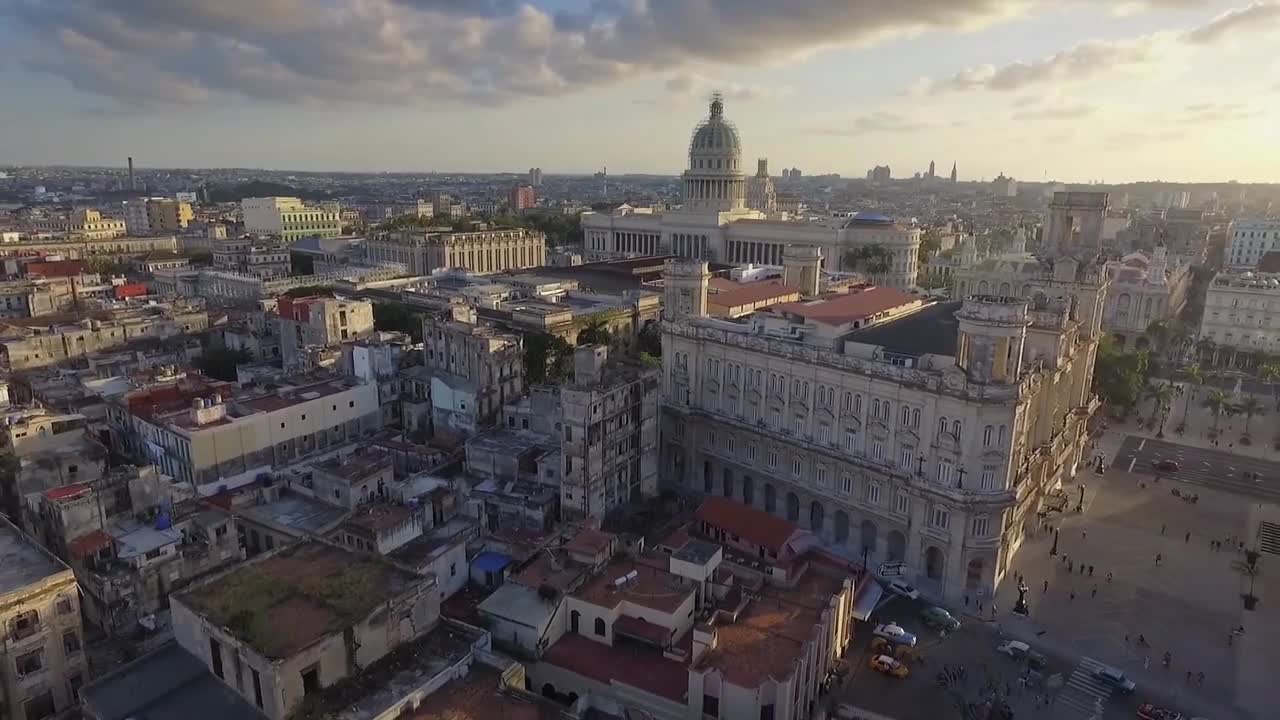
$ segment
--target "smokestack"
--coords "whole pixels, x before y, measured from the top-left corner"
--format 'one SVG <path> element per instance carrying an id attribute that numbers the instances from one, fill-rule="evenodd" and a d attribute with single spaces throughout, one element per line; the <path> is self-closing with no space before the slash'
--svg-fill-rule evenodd
<path id="1" fill-rule="evenodd" d="M 129 155 L 128 160 L 128 170 L 129 186 L 131 190 L 136 190 L 136 186 L 134 172 L 133 158 Z"/>

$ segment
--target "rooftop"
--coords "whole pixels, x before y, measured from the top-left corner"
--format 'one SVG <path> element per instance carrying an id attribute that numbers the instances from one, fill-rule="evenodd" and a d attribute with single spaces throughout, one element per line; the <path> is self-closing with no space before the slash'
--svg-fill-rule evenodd
<path id="1" fill-rule="evenodd" d="M 19 591 L 48 577 L 65 571 L 69 572 L 68 568 L 43 549 L 38 546 L 15 526 L 0 516 L 0 596 Z"/>
<path id="2" fill-rule="evenodd" d="M 623 646 L 610 646 L 574 633 L 567 633 L 544 653 L 542 662 L 557 666 L 607 685 L 615 680 L 684 705 L 688 692 L 689 676 L 687 668 L 681 663 L 665 658 L 661 651 L 630 644 Z"/>
<path id="3" fill-rule="evenodd" d="M 751 507 L 731 499 L 713 495 L 705 498 L 695 514 L 696 520 L 710 524 L 755 545 L 761 545 L 777 553 L 799 529 L 796 525 L 774 515 Z"/>
<path id="4" fill-rule="evenodd" d="M 304 533 L 317 533 L 326 531 L 348 515 L 348 511 L 303 495 L 282 489 L 278 500 L 242 507 L 238 512 L 251 520 L 255 520 Z"/>
<path id="5" fill-rule="evenodd" d="M 709 295 L 708 302 L 727 307 L 733 307 L 761 302 L 769 299 L 801 295 L 798 290 L 788 287 L 777 281 L 761 281 L 746 283 L 741 283 L 713 277 L 712 289 L 715 291 Z M 716 279 L 721 282 L 715 284 Z"/>
<path id="6" fill-rule="evenodd" d="M 666 560 L 665 556 L 644 557 L 637 558 L 629 557 L 620 557 L 607 564 L 601 572 L 588 579 L 573 595 L 580 600 L 605 608 L 615 608 L 625 600 L 635 605 L 670 614 L 676 611 L 694 592 L 693 586 L 683 584 L 680 579 L 663 568 L 655 566 Z M 615 584 L 617 580 L 634 572 L 636 576 L 622 585 Z"/>
<path id="7" fill-rule="evenodd" d="M 222 627 L 268 658 L 286 658 L 331 634 L 340 631 L 366 618 L 377 606 L 427 580 L 379 558 L 353 552 L 319 541 L 310 540 L 286 547 L 272 555 L 242 565 L 199 584 L 178 595 L 179 599 L 211 622 Z"/>
<path id="8" fill-rule="evenodd" d="M 605 532 L 588 528 L 584 528 L 576 533 L 573 538 L 562 546 L 563 550 L 582 554 L 595 555 L 604 552 L 617 537 L 612 533 Z"/>
<path id="9" fill-rule="evenodd" d="M 359 506 L 346 521 L 346 525 L 360 528 L 376 533 L 394 528 L 402 525 L 414 514 L 413 510 L 403 505 L 381 502 L 377 502 Z"/>
<path id="10" fill-rule="evenodd" d="M 352 452 L 344 455 L 340 454 L 315 463 L 313 467 L 328 474 L 354 482 L 366 479 L 392 466 L 393 459 L 389 453 L 375 446 L 363 446 Z"/>
<path id="11" fill-rule="evenodd" d="M 261 718 L 261 713 L 242 699 L 231 686 L 214 677 L 203 661 L 190 654 L 175 642 L 169 642 L 157 650 L 117 670 L 99 678 L 81 690 L 81 697 L 90 716 L 102 720 L 213 720 Z"/>
<path id="12" fill-rule="evenodd" d="M 461 678 L 451 681 L 431 695 L 417 709 L 402 716 L 406 720 L 551 720 L 564 717 L 564 709 L 550 701 L 528 693 L 515 693 L 501 689 L 501 672 L 480 663 L 473 663 L 469 672 Z"/>
<path id="13" fill-rule="evenodd" d="M 922 301 L 921 297 L 891 288 L 871 287 L 871 288 L 830 295 L 811 300 L 779 304 L 772 307 L 773 312 L 797 314 L 807 320 L 828 324 L 837 325 L 873 317 L 889 310 Z"/>
<path id="14" fill-rule="evenodd" d="M 962 307 L 963 301 L 938 303 L 907 316 L 854 332 L 847 339 L 854 342 L 880 346 L 891 352 L 918 356 L 929 354 L 954 357 L 958 339 L 958 322 L 954 315 Z"/>

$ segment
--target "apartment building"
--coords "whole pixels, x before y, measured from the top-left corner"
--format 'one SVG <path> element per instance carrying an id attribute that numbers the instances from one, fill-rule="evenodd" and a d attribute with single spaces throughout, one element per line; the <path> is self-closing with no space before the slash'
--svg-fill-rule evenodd
<path id="1" fill-rule="evenodd" d="M 704 263 L 672 262 L 667 273 L 663 352 L 665 473 L 693 491 L 730 497 L 807 529 L 853 560 L 901 563 L 906 579 L 933 597 L 950 601 L 965 596 L 991 596 L 1026 534 L 1035 530 L 1040 502 L 1055 502 L 1057 487 L 1077 471 L 1087 445 L 1087 421 L 1099 404 L 1089 391 L 1107 281 L 1102 268 L 1061 257 L 1030 302 L 1006 296 L 974 295 L 962 302 L 932 303 L 888 289 L 861 290 L 780 305 L 735 321 L 706 318 L 708 274 Z"/>
<path id="2" fill-rule="evenodd" d="M 459 268 L 478 273 L 493 273 L 543 266 L 546 258 L 546 239 L 543 233 L 525 228 L 495 228 L 471 231 L 454 231 L 447 228 L 384 232 L 367 239 L 364 246 L 367 261 L 371 263 L 398 263 L 404 265 L 410 275 L 427 275 L 440 269 Z"/>
<path id="3" fill-rule="evenodd" d="M 160 236 L 143 238 L 115 236 L 107 238 L 95 239 L 82 237 L 59 239 L 25 240 L 13 243 L 0 243 L 0 256 L 29 256 L 35 254 L 61 255 L 68 258 L 77 259 L 96 257 L 123 258 L 158 251 L 176 252 L 178 248 L 176 236 Z"/>
<path id="4" fill-rule="evenodd" d="M 436 577 L 417 575 L 375 555 L 359 553 L 319 540 L 309 540 L 281 548 L 202 581 L 171 597 L 173 629 L 179 645 L 206 664 L 212 673 L 272 720 L 284 720 L 328 687 L 355 676 L 397 648 L 423 637 L 440 623 Z"/>
<path id="5" fill-rule="evenodd" d="M 110 240 L 127 235 L 126 222 L 122 219 L 103 216 L 98 210 L 88 209 L 77 209 L 65 215 L 35 221 L 33 226 L 36 231 L 63 234 L 69 237 L 84 240 Z"/>
<path id="6" fill-rule="evenodd" d="M 561 483 L 561 505 L 565 518 L 600 517 L 625 504 L 656 496 L 658 492 L 658 463 L 657 459 L 660 370 L 638 362 L 609 360 L 607 346 L 588 346 L 575 349 L 573 381 L 560 387 L 561 453 L 564 465 Z"/>
<path id="7" fill-rule="evenodd" d="M 341 234 L 342 226 L 339 208 L 334 202 L 320 206 L 307 205 L 301 199 L 294 197 L 262 197 L 258 198 L 245 198 L 240 202 L 246 233 L 278 236 L 287 244 L 305 237 L 336 237 Z"/>
<path id="8" fill-rule="evenodd" d="M 11 339 L 0 340 L 0 365 L 11 371 L 42 367 L 80 358 L 88 354 L 120 346 L 134 340 L 146 338 L 164 339 L 180 335 L 203 332 L 209 325 L 208 313 L 183 304 L 141 306 L 118 310 L 12 319 L 5 322 Z"/>
<path id="9" fill-rule="evenodd" d="M 85 653 L 78 592 L 74 575 L 69 568 L 0 515 L 0 638 L 0 716 L 14 720 L 42 720 L 59 716 L 79 706 L 78 691 L 87 679 L 89 670 Z"/>
<path id="10" fill-rule="evenodd" d="M 156 234 L 177 234 L 185 231 L 194 219 L 194 212 L 190 202 L 161 197 L 152 197 L 126 201 L 122 203 L 123 213 L 128 235 L 141 236 Z"/>
<path id="11" fill-rule="evenodd" d="M 1214 365 L 1225 364 L 1231 367 L 1245 368 L 1255 365 L 1261 353 L 1280 354 L 1280 274 L 1246 272 L 1240 273 L 1223 272 L 1216 275 L 1207 290 L 1198 339 L 1210 341 L 1214 346 L 1202 349 L 1203 358 Z"/>
<path id="12" fill-rule="evenodd" d="M 107 420 L 117 446 L 156 464 L 162 472 L 190 485 L 202 496 L 252 483 L 260 474 L 364 437 L 382 427 L 377 386 L 331 379 L 309 380 L 300 377 L 272 391 L 246 390 L 235 396 L 233 384 L 212 382 L 197 378 L 186 379 L 116 396 L 109 401 Z"/>
<path id="13" fill-rule="evenodd" d="M 291 267 L 290 253 L 287 241 L 273 238 L 256 238 L 250 235 L 228 238 L 223 238 L 211 241 L 213 267 L 221 271 L 246 275 L 265 280 L 288 277 Z"/>
<path id="14" fill-rule="evenodd" d="M 1242 270 L 1256 268 L 1263 255 L 1273 251 L 1280 251 L 1280 219 L 1266 218 L 1242 218 L 1234 221 L 1228 227 L 1224 262 L 1227 267 Z"/>
<path id="15" fill-rule="evenodd" d="M 506 403 L 518 398 L 523 390 L 523 339 L 515 334 L 502 332 L 491 326 L 478 324 L 475 308 L 454 302 L 447 313 L 428 315 L 423 318 L 424 364 L 431 373 L 431 398 L 436 429 L 470 433 L 483 426 L 492 425 Z"/>
<path id="16" fill-rule="evenodd" d="M 345 299 L 322 297 L 292 298 L 284 296 L 277 299 L 277 318 L 281 355 L 286 369 L 301 361 L 301 352 L 308 347 L 334 347 L 346 341 L 368 337 L 374 333 L 372 303 L 366 300 Z"/>

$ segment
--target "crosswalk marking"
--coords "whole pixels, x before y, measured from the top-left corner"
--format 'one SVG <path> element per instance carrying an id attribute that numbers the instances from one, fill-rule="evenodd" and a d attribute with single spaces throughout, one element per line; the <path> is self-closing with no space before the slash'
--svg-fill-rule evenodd
<path id="1" fill-rule="evenodd" d="M 1100 717 L 1104 706 L 1114 689 L 1097 678 L 1095 673 L 1107 665 L 1084 656 L 1073 671 L 1054 701 L 1055 716 L 1064 720 L 1071 718 L 1087 718 Z"/>
<path id="2" fill-rule="evenodd" d="M 1259 535 L 1259 547 L 1263 552 L 1280 555 L 1280 524 L 1264 521 L 1259 523 L 1258 537 Z"/>

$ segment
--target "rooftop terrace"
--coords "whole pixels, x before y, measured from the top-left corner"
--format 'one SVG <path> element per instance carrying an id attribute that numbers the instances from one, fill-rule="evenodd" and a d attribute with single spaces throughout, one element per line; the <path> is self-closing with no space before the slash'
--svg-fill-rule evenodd
<path id="1" fill-rule="evenodd" d="M 19 591 L 48 577 L 69 570 L 51 555 L 39 547 L 13 525 L 0 516 L 0 596 Z"/>
<path id="2" fill-rule="evenodd" d="M 287 658 L 332 633 L 338 632 L 367 617 L 377 606 L 426 580 L 376 557 L 360 554 L 313 540 L 286 547 L 275 554 L 241 566 L 191 588 L 177 597 L 212 623 L 221 626 L 268 658 Z"/>

